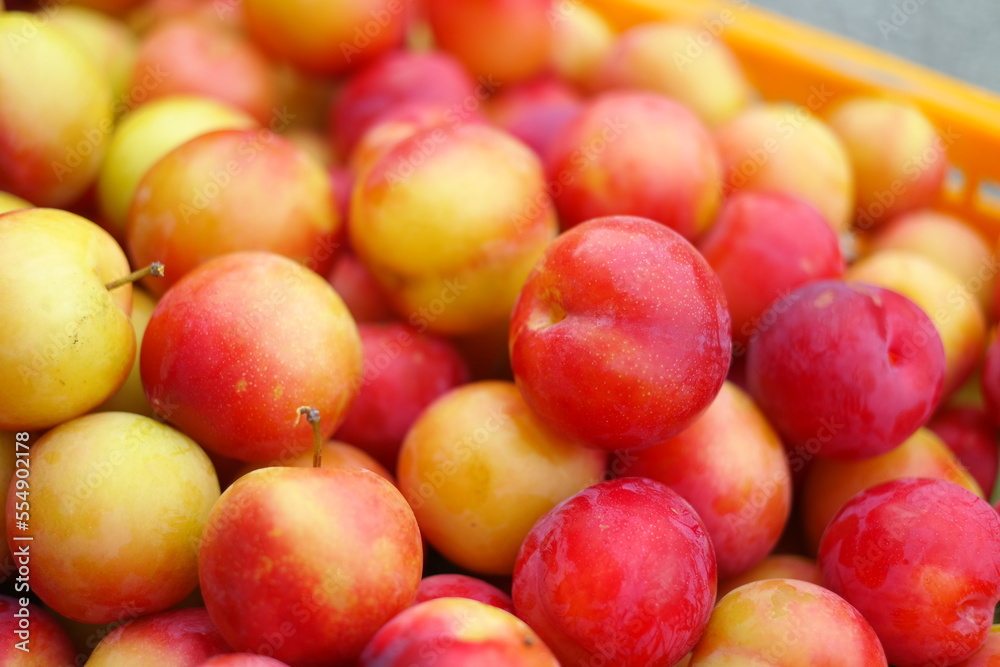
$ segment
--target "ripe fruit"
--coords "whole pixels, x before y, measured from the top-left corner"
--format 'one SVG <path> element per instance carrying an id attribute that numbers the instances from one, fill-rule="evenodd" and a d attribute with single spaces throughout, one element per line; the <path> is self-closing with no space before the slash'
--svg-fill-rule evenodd
<path id="1" fill-rule="evenodd" d="M 337 254 L 333 267 L 326 277 L 343 300 L 357 323 L 376 322 L 386 322 L 394 320 L 394 314 L 384 295 L 369 271 L 359 259 L 351 251 L 344 251 Z"/>
<path id="2" fill-rule="evenodd" d="M 864 617 L 841 597 L 817 585 L 793 579 L 772 579 L 749 583 L 734 590 L 720 600 L 692 656 L 691 667 L 723 665 L 767 665 L 771 667 L 798 667 L 802 665 L 849 665 L 859 667 L 886 667 L 886 656 L 872 627 Z"/>
<path id="3" fill-rule="evenodd" d="M 217 656 L 197 665 L 196 667 L 289 667 L 287 664 L 266 656 L 249 653 L 232 653 L 218 656 Z"/>
<path id="4" fill-rule="evenodd" d="M 418 418 L 407 435 L 400 451 L 398 469 L 399 487 L 415 513 L 424 538 L 453 563 L 476 573 L 506 575 L 512 573 L 519 548 L 536 521 L 557 503 L 601 479 L 606 465 L 606 453 L 586 449 L 552 431 L 528 406 L 512 382 L 477 382 L 452 390 L 435 401 Z"/>
<path id="5" fill-rule="evenodd" d="M 601 14 L 585 4 L 579 4 L 572 7 L 572 11 L 560 12 L 553 26 L 552 46 L 549 57 L 551 69 L 562 79 L 584 90 L 591 89 L 594 76 L 606 55 L 612 47 L 616 36 L 613 29 Z"/>
<path id="6" fill-rule="evenodd" d="M 426 14 L 436 42 L 442 49 L 455 55 L 476 76 L 487 76 L 503 85 L 525 80 L 540 72 L 547 62 L 552 44 L 552 15 L 554 11 L 554 0 L 426 0 Z"/>
<path id="7" fill-rule="evenodd" d="M 654 479 L 668 485 L 690 503 L 705 524 L 714 547 L 720 579 L 740 573 L 753 566 L 771 552 L 785 528 L 791 508 L 792 482 L 784 449 L 779 438 L 750 397 L 734 385 L 726 382 L 709 407 L 686 429 L 667 441 L 639 451 L 619 453 L 623 464 L 615 472 L 620 476 L 639 476 Z"/>
<path id="8" fill-rule="evenodd" d="M 321 452 L 321 459 L 322 467 L 350 467 L 366 469 L 379 475 L 395 485 L 395 479 L 392 473 L 364 451 L 352 445 L 334 440 L 329 440 L 322 445 Z M 276 460 L 246 464 L 238 472 L 237 477 L 257 469 L 274 466 L 305 468 L 314 467 L 315 457 L 315 451 L 305 451 L 292 457 L 286 457 Z"/>
<path id="9" fill-rule="evenodd" d="M 3 89 L 0 99 L 0 189 L 42 206 L 60 207 L 74 203 L 92 183 L 108 147 L 108 137 L 113 127 L 111 85 L 106 75 L 60 30 L 27 12 L 0 12 L 0 79 Z"/>
<path id="10" fill-rule="evenodd" d="M 940 340 L 926 314 L 909 300 L 890 290 L 860 283 L 822 281 L 805 285 L 771 306 L 761 319 L 769 326 L 749 345 L 746 369 L 749 392 L 791 449 L 803 450 L 809 456 L 856 459 L 874 456 L 895 448 L 927 421 L 940 400 L 944 374 L 944 355 Z"/>
<path id="11" fill-rule="evenodd" d="M 4 296 L 0 313 L 0 375 L 6 379 L 0 385 L 0 430 L 27 430 L 48 428 L 85 413 L 115 393 L 127 377 L 135 355 L 135 335 L 129 319 L 133 292 L 129 284 L 109 291 L 105 284 L 129 274 L 130 269 L 123 251 L 111 236 L 92 222 L 70 213 L 54 209 L 28 208 L 0 215 L 0 288 Z"/>
<path id="12" fill-rule="evenodd" d="M 872 237 L 864 246 L 866 253 L 877 253 L 884 250 L 904 250 L 923 256 L 958 278 L 964 289 L 975 296 L 985 314 L 992 313 L 997 275 L 1000 271 L 1000 265 L 992 249 L 980 233 L 958 218 L 928 209 L 921 209 L 896 217 L 881 225 Z"/>
<path id="13" fill-rule="evenodd" d="M 402 41 L 410 12 L 409 3 L 402 0 L 333 0 L 318 5 L 310 0 L 248 0 L 244 7 L 246 25 L 251 36 L 265 51 L 279 59 L 288 61 L 302 70 L 318 74 L 337 74 L 370 60 L 398 46 Z"/>
<path id="14" fill-rule="evenodd" d="M 340 439 L 360 447 L 390 469 L 395 470 L 400 446 L 409 429 L 427 406 L 447 391 L 468 381 L 469 370 L 454 345 L 447 339 L 420 332 L 411 326 L 397 322 L 385 324 L 360 324 L 358 328 L 362 345 L 363 369 L 360 378 L 360 389 L 336 435 Z"/>
<path id="15" fill-rule="evenodd" d="M 205 609 L 199 607 L 164 612 L 141 617 L 118 626 L 100 641 L 86 664 L 90 667 L 124 667 L 128 665 L 156 665 L 160 667 L 188 667 L 202 664 L 207 659 L 230 652 L 229 648 L 213 624 Z"/>
<path id="16" fill-rule="evenodd" d="M 800 497 L 800 511 L 809 548 L 815 553 L 818 549 L 823 533 L 839 509 L 857 493 L 892 479 L 911 477 L 943 479 L 957 484 L 982 498 L 983 490 L 961 465 L 955 456 L 934 433 L 922 427 L 895 449 L 880 455 L 854 461 L 817 460 L 807 473 Z"/>
<path id="17" fill-rule="evenodd" d="M 724 289 L 733 324 L 734 355 L 739 356 L 746 353 L 746 344 L 757 337 L 766 326 L 760 317 L 774 301 L 782 299 L 799 286 L 821 279 L 836 279 L 843 276 L 845 266 L 837 235 L 814 207 L 795 196 L 774 192 L 734 192 L 724 203 L 711 229 L 696 244 L 718 277 Z"/>
<path id="18" fill-rule="evenodd" d="M 232 128 L 245 129 L 256 127 L 257 123 L 243 111 L 212 99 L 187 95 L 165 97 L 148 103 L 126 114 L 115 128 L 97 179 L 97 197 L 104 225 L 116 238 L 123 239 L 128 211 L 139 183 L 148 170 L 161 158 L 176 147 L 197 136 L 215 130 Z"/>
<path id="19" fill-rule="evenodd" d="M 155 86 L 147 86 L 145 99 L 151 100 L 174 95 L 198 95 L 215 99 L 245 111 L 262 124 L 268 124 L 277 110 L 277 85 L 271 63 L 240 33 L 198 18 L 175 18 L 158 24 L 142 38 L 131 77 L 131 87 L 141 89 L 152 72 L 160 79 Z"/>
<path id="20" fill-rule="evenodd" d="M 527 274 L 557 230 L 554 210 L 546 192 L 541 166 L 536 156 L 525 145 L 501 131 L 485 125 L 465 124 L 427 129 L 402 141 L 376 161 L 354 186 L 349 231 L 352 245 L 404 320 L 421 330 L 450 334 L 467 334 L 485 331 L 505 321 Z"/>
<path id="21" fill-rule="evenodd" d="M 489 108 L 490 116 L 496 123 L 529 146 L 544 162 L 556 138 L 566 125 L 573 120 L 583 107 L 581 96 L 566 83 L 551 77 L 546 77 L 501 89 L 492 100 Z"/>
<path id="22" fill-rule="evenodd" d="M 981 382 L 984 406 L 985 411 L 995 426 L 1000 426 L 1000 338 L 994 337 L 987 347 L 981 373 Z"/>
<path id="23" fill-rule="evenodd" d="M 5 639 L 0 645 L 0 662 L 6 667 L 69 667 L 76 664 L 76 652 L 70 638 L 62 627 L 37 603 L 28 602 L 28 598 L 17 599 L 0 594 L 0 633 Z"/>
<path id="24" fill-rule="evenodd" d="M 60 6 L 58 11 L 52 11 L 45 14 L 46 20 L 65 35 L 97 64 L 100 70 L 107 74 L 116 106 L 114 113 L 119 114 L 119 104 L 121 100 L 128 100 L 137 95 L 136 91 L 128 90 L 138 47 L 138 39 L 133 31 L 122 20 L 99 11 L 74 4 Z"/>
<path id="25" fill-rule="evenodd" d="M 23 543 L 13 538 L 30 534 L 30 587 L 50 608 L 67 617 L 89 623 L 109 623 L 131 615 L 163 611 L 187 597 L 197 585 L 197 548 L 208 513 L 219 496 L 219 486 L 212 464 L 199 446 L 187 436 L 155 420 L 133 414 L 112 412 L 89 415 L 63 423 L 38 440 L 31 448 L 30 498 L 11 493 L 7 500 L 7 540 L 15 557 Z"/>
<path id="26" fill-rule="evenodd" d="M 21 209 L 34 207 L 31 203 L 17 196 L 4 192 L 0 192 L 0 213 L 5 213 Z"/>
<path id="27" fill-rule="evenodd" d="M 716 139 L 723 166 L 723 182 L 726 192 L 745 190 L 771 190 L 796 195 L 814 206 L 837 232 L 847 229 L 853 219 L 855 190 L 854 178 L 848 153 L 836 134 L 805 107 L 770 103 L 750 107 L 717 129 Z"/>
<path id="28" fill-rule="evenodd" d="M 511 317 L 509 349 L 517 384 L 528 404 L 554 429 L 590 446 L 610 450 L 641 448 L 663 442 L 686 428 L 711 402 L 722 386 L 731 356 L 730 321 L 720 283 L 699 253 L 677 233 L 651 220 L 626 216 L 593 219 L 568 231 L 551 243 L 525 284 Z"/>
<path id="29" fill-rule="evenodd" d="M 360 383 L 361 351 L 357 328 L 341 300 L 324 279 L 290 259 L 273 254 L 247 252 L 224 255 L 198 267 L 177 284 L 159 301 L 144 335 L 140 364 L 143 386 L 153 410 L 218 454 L 246 461 L 264 461 L 293 456 L 308 449 L 313 441 L 305 430 L 293 428 L 298 406 L 312 404 L 324 415 L 323 436 L 328 438 L 343 419 Z"/>
<path id="30" fill-rule="evenodd" d="M 630 89 L 657 92 L 683 103 L 693 111 L 708 125 L 714 127 L 732 118 L 750 103 L 752 90 L 732 52 L 718 39 L 710 38 L 700 26 L 652 22 L 636 26 L 622 33 L 604 58 L 596 78 L 596 86 L 601 89 Z"/>
<path id="31" fill-rule="evenodd" d="M 628 215 L 644 217 L 660 222 L 690 240 L 704 232 L 711 224 L 721 200 L 719 157 L 710 133 L 699 118 L 680 103 L 660 95 L 644 92 L 612 91 L 588 100 L 575 118 L 562 129 L 549 147 L 546 164 L 548 187 L 557 206 L 562 227 L 568 228 L 598 216 Z"/>
<path id="32" fill-rule="evenodd" d="M 928 425 L 929 429 L 937 434 L 981 487 L 985 498 L 992 497 L 1000 463 L 1000 457 L 995 430 L 984 410 L 978 407 L 968 406 L 964 407 L 946 407 L 939 411 Z"/>
<path id="33" fill-rule="evenodd" d="M 946 362 L 943 396 L 950 396 L 972 373 L 982 353 L 986 332 L 985 316 L 975 297 L 963 286 L 958 277 L 922 256 L 903 250 L 886 250 L 874 254 L 852 265 L 845 274 L 846 279 L 869 283 L 891 289 L 912 300 L 929 316 L 943 344 Z"/>
<path id="34" fill-rule="evenodd" d="M 886 482 L 857 494 L 842 507 L 823 535 L 819 557 L 825 585 L 851 603 L 872 624 L 891 664 L 903 667 L 933 664 L 951 665 L 968 657 L 985 642 L 1000 595 L 1000 516 L 987 502 L 949 481 L 911 478 Z"/>
<path id="35" fill-rule="evenodd" d="M 991 667 L 991 663 L 995 663 L 1000 657 L 1000 625 L 994 624 L 990 629 L 989 633 L 985 642 L 972 656 L 965 660 L 955 664 L 954 667 Z"/>
<path id="36" fill-rule="evenodd" d="M 849 156 L 856 183 L 856 219 L 860 229 L 867 229 L 914 209 L 932 204 L 945 180 L 948 165 L 947 146 L 930 121 L 917 107 L 897 99 L 858 96 L 847 100 L 837 106 L 826 119 L 843 144 Z"/>
<path id="37" fill-rule="evenodd" d="M 791 554 L 772 554 L 765 558 L 752 568 L 738 575 L 724 579 L 720 578 L 717 595 L 720 599 L 731 591 L 751 582 L 772 579 L 793 579 L 822 586 L 822 573 L 816 561 L 803 556 Z"/>
<path id="38" fill-rule="evenodd" d="M 484 581 L 466 575 L 456 574 L 441 574 L 423 578 L 418 588 L 415 600 L 415 604 L 433 599 L 449 597 L 461 597 L 485 603 L 513 614 L 514 612 L 513 602 L 509 595 Z"/>
<path id="39" fill-rule="evenodd" d="M 494 665 L 508 667 L 559 667 L 560 664 L 531 628 L 512 614 L 483 603 L 463 598 L 442 598 L 421 603 L 403 611 L 383 626 L 365 648 L 357 663 L 357 667 L 461 667 L 465 665 Z"/>
<path id="40" fill-rule="evenodd" d="M 464 117 L 459 117 L 454 110 L 442 104 L 421 102 L 406 102 L 382 113 L 371 123 L 355 145 L 350 155 L 348 169 L 355 179 L 363 178 L 371 167 L 383 156 L 388 153 L 399 143 L 425 130 L 448 126 L 454 127 L 462 123 L 477 124 L 486 124 L 486 120 L 478 111 L 469 113 Z M 417 162 L 420 158 L 415 158 L 412 162 Z M 477 106 L 479 101 L 475 97 Z"/>
<path id="41" fill-rule="evenodd" d="M 268 251 L 291 258 L 324 275 L 332 264 L 342 224 L 334 205 L 329 178 L 323 166 L 284 137 L 270 133 L 263 135 L 254 130 L 218 130 L 196 137 L 169 152 L 150 168 L 140 182 L 127 216 L 126 243 L 130 257 L 137 266 L 160 260 L 171 269 L 166 278 L 149 284 L 160 295 L 200 264 L 220 255 L 241 251 Z"/>
<path id="42" fill-rule="evenodd" d="M 492 91 L 480 87 L 459 62 L 449 54 L 437 51 L 425 52 L 397 51 L 385 55 L 360 70 L 348 79 L 332 107 L 329 121 L 334 147 L 345 157 L 351 155 L 358 141 L 384 115 L 407 105 L 418 103 L 445 107 L 448 122 L 455 124 L 464 119 L 464 115 L 476 110 L 465 109 L 464 105 L 475 102 L 477 108 Z"/>
<path id="43" fill-rule="evenodd" d="M 377 474 L 354 468 L 296 468 L 274 467 L 249 472 L 229 487 L 210 514 L 199 554 L 200 583 L 205 604 L 222 637 L 237 651 L 264 653 L 297 667 L 345 667 L 352 665 L 366 643 L 392 617 L 412 604 L 421 577 L 422 547 L 414 513 L 393 485 Z"/>
<path id="44" fill-rule="evenodd" d="M 693 648 L 705 628 L 715 600 L 716 569 L 713 549 L 703 523 L 681 496 L 659 482 L 642 478 L 624 478 L 599 483 L 565 500 L 540 519 L 528 535 L 519 553 L 513 581 L 513 598 L 518 616 L 529 624 L 566 667 L 585 667 L 596 664 L 612 664 L 618 667 L 647 667 L 651 665 L 672 665 Z"/>
<path id="45" fill-rule="evenodd" d="M 97 412 L 124 411 L 154 418 L 155 414 L 146 397 L 141 382 L 139 356 L 138 352 L 147 326 L 156 305 L 156 300 L 141 288 L 133 288 L 132 310 L 130 320 L 135 333 L 136 347 L 137 352 L 127 378 L 118 390 L 92 411 Z"/>

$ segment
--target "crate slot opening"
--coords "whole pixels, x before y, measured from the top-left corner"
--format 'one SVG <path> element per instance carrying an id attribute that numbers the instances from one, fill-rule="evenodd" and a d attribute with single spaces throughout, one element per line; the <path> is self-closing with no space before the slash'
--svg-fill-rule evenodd
<path id="1" fill-rule="evenodd" d="M 977 204 L 992 207 L 1000 207 L 1000 182 L 989 180 L 981 180 L 978 185 L 976 195 Z"/>
<path id="2" fill-rule="evenodd" d="M 958 198 L 966 189 L 966 178 L 963 170 L 953 165 L 949 165 L 944 185 L 944 189 L 948 195 L 954 198 Z"/>

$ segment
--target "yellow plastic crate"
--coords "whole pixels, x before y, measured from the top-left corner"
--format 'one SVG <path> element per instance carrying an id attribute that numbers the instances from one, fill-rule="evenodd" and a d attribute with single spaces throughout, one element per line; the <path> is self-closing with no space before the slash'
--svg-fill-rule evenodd
<path id="1" fill-rule="evenodd" d="M 854 94 L 881 94 L 906 99 L 920 107 L 937 127 L 947 147 L 947 156 L 954 169 L 935 207 L 966 220 L 995 244 L 1000 234 L 1000 96 L 874 49 L 755 7 L 746 0 L 586 0 L 618 29 L 655 20 L 676 20 L 696 23 L 725 42 L 740 60 L 747 75 L 764 99 L 789 101 L 806 107 L 815 106 L 819 90 L 832 101 Z"/>

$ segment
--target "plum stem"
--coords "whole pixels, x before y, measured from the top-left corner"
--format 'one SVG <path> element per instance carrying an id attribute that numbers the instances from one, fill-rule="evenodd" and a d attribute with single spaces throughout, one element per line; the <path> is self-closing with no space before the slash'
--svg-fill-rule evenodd
<path id="1" fill-rule="evenodd" d="M 313 468 L 320 468 L 322 464 L 322 435 L 320 427 L 321 416 L 319 410 L 308 406 L 303 406 L 298 408 L 296 422 L 297 424 L 299 418 L 304 415 L 307 421 L 312 427 L 314 443 L 313 458 Z"/>
<path id="2" fill-rule="evenodd" d="M 137 270 L 125 276 L 112 281 L 105 285 L 106 289 L 110 291 L 129 283 L 132 283 L 147 276 L 164 277 L 164 265 L 160 262 L 153 262 L 148 266 Z"/>

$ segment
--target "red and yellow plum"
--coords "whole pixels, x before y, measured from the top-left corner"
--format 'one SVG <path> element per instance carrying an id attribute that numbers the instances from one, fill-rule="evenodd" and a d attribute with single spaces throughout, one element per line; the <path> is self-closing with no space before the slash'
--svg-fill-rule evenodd
<path id="1" fill-rule="evenodd" d="M 509 345 L 515 378 L 527 402 L 550 426 L 589 446 L 610 450 L 646 448 L 677 435 L 708 407 L 722 386 L 731 358 L 730 320 L 720 282 L 700 254 L 676 232 L 652 220 L 626 216 L 593 219 L 563 234 L 551 244 L 525 284 L 512 314 Z"/>

